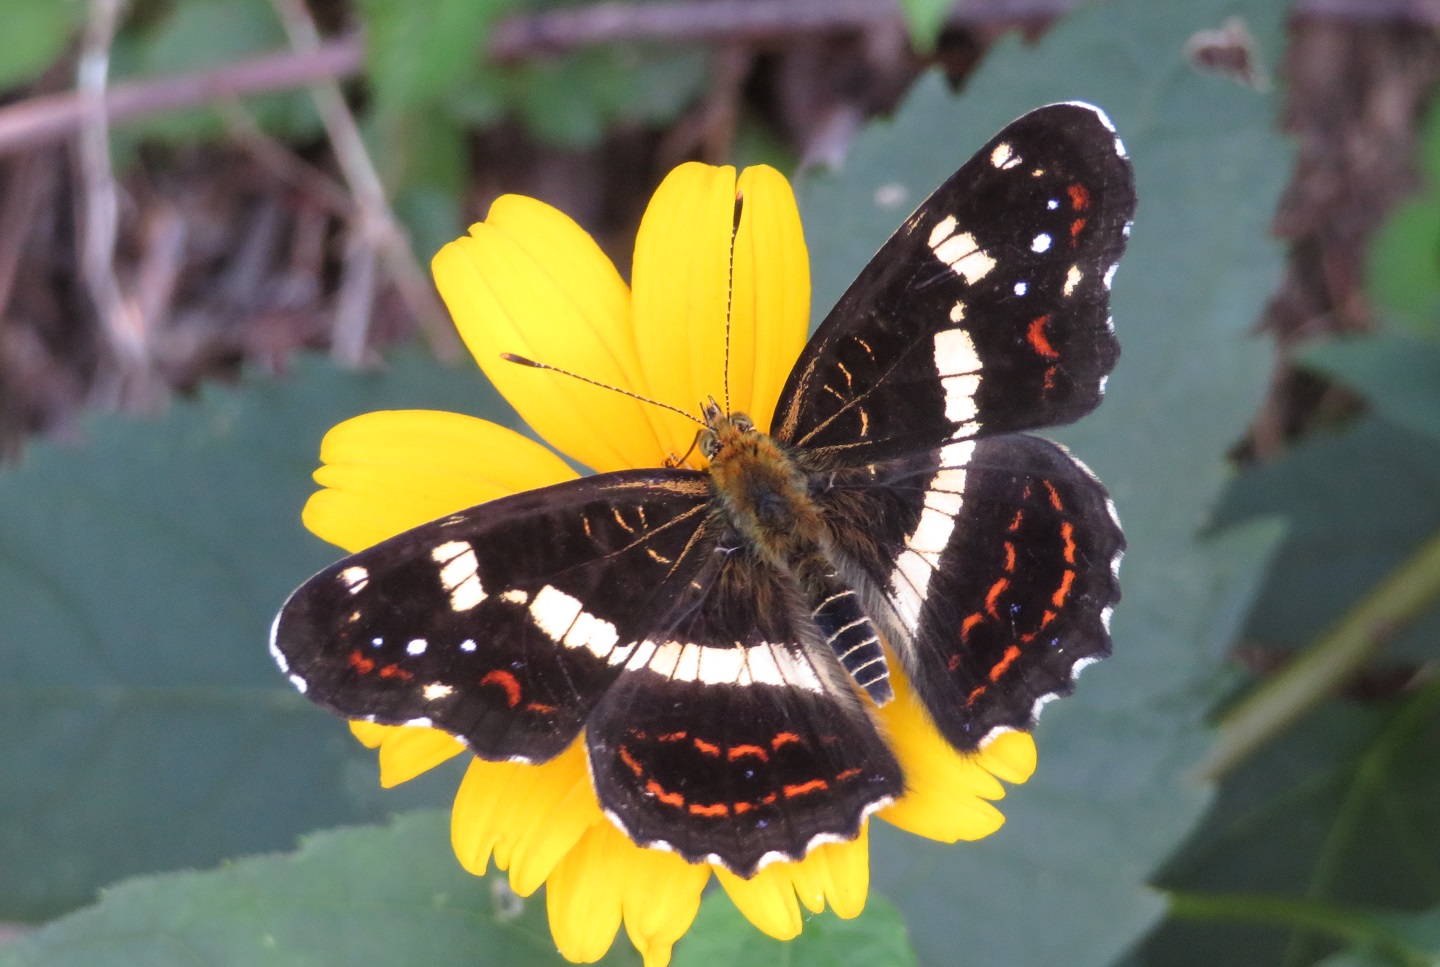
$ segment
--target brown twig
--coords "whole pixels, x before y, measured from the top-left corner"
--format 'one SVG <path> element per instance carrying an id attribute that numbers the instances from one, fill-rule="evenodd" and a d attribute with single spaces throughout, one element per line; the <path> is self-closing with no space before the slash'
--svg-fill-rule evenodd
<path id="1" fill-rule="evenodd" d="M 355 246 L 374 245 L 384 262 L 385 267 L 437 357 L 452 361 L 463 353 L 462 345 L 444 313 L 427 276 L 415 260 L 406 235 L 391 210 L 383 186 L 366 149 L 357 124 L 335 80 L 313 83 L 310 90 L 345 179 L 354 195 L 359 212 L 353 224 L 349 251 L 358 257 L 363 254 Z M 303 53 L 318 50 L 321 42 L 317 29 L 303 0 L 272 0 L 294 49 Z M 357 338 L 349 332 L 335 342 L 335 352 L 347 352 Z M 337 321 L 353 327 L 357 322 L 336 317 Z M 340 307 L 355 311 L 347 302 Z M 363 330 L 357 342 L 364 344 Z M 368 308 L 364 320 L 368 327 Z"/>
<path id="2" fill-rule="evenodd" d="M 199 107 L 221 99 L 299 88 L 322 79 L 344 78 L 360 72 L 364 57 L 363 43 L 357 35 L 327 41 L 309 53 L 286 52 L 263 56 L 208 70 L 183 73 L 142 81 L 111 84 L 105 93 L 106 114 L 112 124 L 176 110 Z M 26 151 L 63 141 L 78 128 L 83 111 L 79 94 L 70 92 L 33 98 L 0 108 L 0 155 Z"/>
<path id="3" fill-rule="evenodd" d="M 84 225 L 81 256 L 82 275 L 110 347 L 120 367 L 122 380 L 144 371 L 148 365 L 144 321 L 122 291 L 114 269 L 114 254 L 118 231 L 119 209 L 118 192 L 109 156 L 109 126 L 105 102 L 111 44 L 124 0 L 92 0 L 83 48 L 77 66 L 77 91 L 82 109 L 78 149 L 84 201 Z"/>

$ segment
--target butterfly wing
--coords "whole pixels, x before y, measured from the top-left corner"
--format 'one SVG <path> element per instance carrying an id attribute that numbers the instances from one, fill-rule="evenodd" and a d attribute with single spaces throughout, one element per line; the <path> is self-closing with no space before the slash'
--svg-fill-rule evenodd
<path id="1" fill-rule="evenodd" d="M 1031 729 L 1042 703 L 1071 691 L 1078 668 L 1110 653 L 1109 613 L 1119 596 L 1118 567 L 1125 543 L 1104 487 L 1060 446 L 1027 434 L 1009 434 L 953 443 L 831 475 L 820 498 L 832 520 L 865 520 L 866 527 L 836 529 L 837 552 L 862 574 L 856 582 L 870 590 L 873 611 L 882 616 L 888 642 L 899 657 L 941 733 L 959 750 L 975 749 L 997 729 Z"/>
<path id="2" fill-rule="evenodd" d="M 818 328 L 787 381 L 776 410 L 773 433 L 786 443 L 825 452 L 848 462 L 939 445 L 947 440 L 1068 423 L 1094 408 L 1119 352 L 1109 317 L 1109 281 L 1123 251 L 1135 205 L 1133 172 L 1113 129 L 1102 113 L 1086 104 L 1057 104 L 1035 110 L 1007 126 L 947 181 L 888 240 Z"/>
<path id="3" fill-rule="evenodd" d="M 660 617 L 668 613 L 712 552 L 704 534 L 709 491 L 702 474 L 680 470 L 649 470 L 598 475 L 497 500 L 427 523 L 343 560 L 306 581 L 285 603 L 272 630 L 271 652 L 293 683 L 312 700 L 341 714 L 388 724 L 430 724 L 460 738 L 483 759 L 545 762 L 575 739 L 595 704 Z"/>
<path id="4" fill-rule="evenodd" d="M 903 793 L 902 771 L 833 652 L 823 645 L 792 580 L 769 569 L 740 547 L 716 556 L 711 569 L 699 577 L 668 623 L 633 653 L 624 671 L 596 708 L 587 727 L 591 772 L 600 802 L 615 823 L 639 844 L 662 846 L 693 862 L 714 861 L 745 877 L 774 858 L 800 859 L 817 843 L 853 839 L 866 816 Z"/>

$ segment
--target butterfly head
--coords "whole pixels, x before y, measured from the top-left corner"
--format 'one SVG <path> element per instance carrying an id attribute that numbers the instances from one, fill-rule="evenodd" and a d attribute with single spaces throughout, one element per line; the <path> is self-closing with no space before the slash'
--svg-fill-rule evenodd
<path id="1" fill-rule="evenodd" d="M 700 434 L 698 445 L 702 454 L 713 463 L 724 453 L 732 452 L 748 443 L 752 445 L 763 435 L 756 429 L 752 420 L 743 413 L 726 414 L 713 397 L 702 405 L 705 427 Z"/>

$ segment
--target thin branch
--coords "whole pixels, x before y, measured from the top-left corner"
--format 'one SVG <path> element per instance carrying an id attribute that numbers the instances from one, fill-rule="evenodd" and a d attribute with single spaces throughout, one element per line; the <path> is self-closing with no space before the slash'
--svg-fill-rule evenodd
<path id="1" fill-rule="evenodd" d="M 356 200 L 359 211 L 352 229 L 351 251 L 359 254 L 354 245 L 375 245 L 383 258 L 385 267 L 437 357 L 448 361 L 461 357 L 464 349 L 443 311 L 424 271 L 416 262 L 407 237 L 390 208 L 384 188 L 365 147 L 360 130 L 335 80 L 328 80 L 312 84 L 310 90 L 342 172 Z M 317 29 L 303 0 L 272 0 L 294 49 L 302 53 L 314 53 L 322 45 Z M 353 318 L 346 318 L 346 337 L 340 341 L 340 351 L 357 337 L 351 330 L 356 324 Z M 347 302 L 347 313 L 359 310 Z M 357 338 L 363 346 L 363 328 Z"/>
<path id="2" fill-rule="evenodd" d="M 1287 728 L 1355 672 L 1384 643 L 1440 598 L 1440 534 L 1435 534 L 1291 664 L 1236 705 L 1222 720 L 1211 748 L 1193 770 L 1193 775 L 1204 782 L 1217 780 Z"/>
<path id="3" fill-rule="evenodd" d="M 105 91 L 105 111 L 111 124 L 167 112 L 198 107 L 227 98 L 294 89 L 320 80 L 343 78 L 358 74 L 364 63 L 363 43 L 357 35 L 327 41 L 313 51 L 276 53 L 212 69 L 113 84 Z M 0 109 L 0 156 L 31 150 L 63 141 L 79 127 L 84 110 L 78 92 L 69 92 L 32 98 Z"/>
<path id="4" fill-rule="evenodd" d="M 114 269 L 114 256 L 118 230 L 118 191 L 110 161 L 108 117 L 104 100 L 108 75 L 110 48 L 124 0 L 93 0 L 77 71 L 77 91 L 83 111 L 78 146 L 84 201 L 84 226 L 81 257 L 82 274 L 110 346 L 124 375 L 144 370 L 148 362 L 144 322 L 125 297 Z"/>

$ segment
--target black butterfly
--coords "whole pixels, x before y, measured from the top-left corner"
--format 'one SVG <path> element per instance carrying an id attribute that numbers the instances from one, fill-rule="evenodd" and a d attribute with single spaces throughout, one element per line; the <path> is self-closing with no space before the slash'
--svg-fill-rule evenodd
<path id="1" fill-rule="evenodd" d="M 607 815 L 634 840 L 749 876 L 771 859 L 799 859 L 816 843 L 853 838 L 867 815 L 902 795 L 907 782 L 868 705 L 889 701 L 891 662 L 899 661 L 943 736 L 958 750 L 974 750 L 998 730 L 1031 728 L 1044 701 L 1071 691 L 1077 668 L 1107 654 L 1123 538 L 1103 485 L 1059 446 L 1020 431 L 1070 422 L 1095 408 L 1119 352 L 1108 311 L 1111 278 L 1125 246 L 1135 202 L 1132 169 L 1108 119 L 1088 104 L 1052 104 L 1012 122 L 931 196 L 875 256 L 811 338 L 786 383 L 768 437 L 741 415 L 704 407 L 706 471 L 666 468 L 601 474 L 489 502 L 416 528 L 334 564 L 297 589 L 276 619 L 270 650 L 295 685 L 327 709 L 381 723 L 431 725 L 457 736 L 482 759 L 546 762 L 584 733 L 595 790 Z"/>

